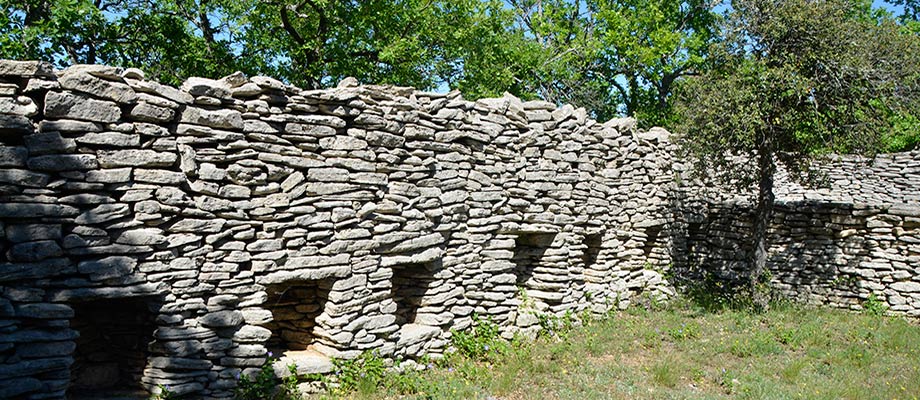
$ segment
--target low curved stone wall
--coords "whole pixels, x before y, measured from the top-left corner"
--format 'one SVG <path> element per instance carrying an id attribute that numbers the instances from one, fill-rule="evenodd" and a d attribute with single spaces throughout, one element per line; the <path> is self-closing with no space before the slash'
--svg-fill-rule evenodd
<path id="1" fill-rule="evenodd" d="M 670 181 L 667 135 L 659 131 L 639 133 L 625 120 L 598 124 L 582 110 L 508 97 L 471 102 L 454 93 L 436 94 L 395 87 L 360 86 L 347 81 L 334 89 L 306 92 L 269 78 L 233 75 L 219 81 L 191 78 L 179 89 L 144 80 L 142 71 L 79 65 L 57 72 L 44 63 L 1 61 L 0 72 L 0 398 L 58 398 L 142 383 L 138 389 L 170 384 L 173 392 L 211 398 L 229 398 L 238 375 L 259 368 L 270 350 L 298 363 L 302 374 L 329 370 L 328 357 L 352 357 L 371 349 L 387 357 L 439 356 L 446 348 L 452 331 L 467 328 L 474 313 L 499 323 L 504 335 L 533 335 L 540 328 L 534 313 L 598 312 L 627 305 L 639 292 L 664 297 L 671 292 L 661 273 L 672 261 L 666 231 Z"/>
<path id="2" fill-rule="evenodd" d="M 664 276 L 704 270 L 730 280 L 744 273 L 751 226 L 751 200 L 690 180 L 664 130 L 637 131 L 630 119 L 596 123 L 581 109 L 512 97 L 466 101 L 458 93 L 438 94 L 397 87 L 361 86 L 348 79 L 332 90 L 305 91 L 266 77 L 191 78 L 179 89 L 144 80 L 141 70 L 81 65 L 57 72 L 45 63 L 0 61 L 0 398 L 37 399 L 89 396 L 119 388 L 143 392 L 164 384 L 176 393 L 205 398 L 229 398 L 240 374 L 255 372 L 270 351 L 297 365 L 300 375 L 329 371 L 331 357 L 350 358 L 371 350 L 389 358 L 439 357 L 448 347 L 452 331 L 470 327 L 474 313 L 498 323 L 504 336 L 537 334 L 540 316 L 561 316 L 628 306 L 640 295 L 662 298 L 674 293 Z M 777 182 L 778 204 L 770 232 L 772 283 L 788 296 L 807 302 L 857 309 L 873 293 L 898 314 L 920 316 L 920 152 L 865 159 L 839 157 L 823 165 L 829 187 L 805 190 L 781 173 Z"/>

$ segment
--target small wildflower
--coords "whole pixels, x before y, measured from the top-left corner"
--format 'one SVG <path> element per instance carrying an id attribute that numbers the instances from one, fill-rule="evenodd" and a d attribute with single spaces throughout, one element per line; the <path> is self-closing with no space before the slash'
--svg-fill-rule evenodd
<path id="1" fill-rule="evenodd" d="M 274 356 L 273 352 L 269 351 L 268 353 L 268 357 L 270 358 L 274 357 Z"/>

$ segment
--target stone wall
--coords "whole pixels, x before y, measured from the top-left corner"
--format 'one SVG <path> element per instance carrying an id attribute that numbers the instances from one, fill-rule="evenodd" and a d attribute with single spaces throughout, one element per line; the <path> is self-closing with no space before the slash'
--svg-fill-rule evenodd
<path id="1" fill-rule="evenodd" d="M 920 313 L 920 173 L 920 150 L 907 153 L 880 155 L 872 159 L 850 156 L 836 156 L 815 165 L 821 183 L 816 187 L 806 187 L 793 181 L 785 171 L 780 170 L 776 184 L 777 204 L 768 234 L 769 251 L 768 266 L 772 274 L 772 285 L 789 298 L 802 302 L 859 310 L 871 294 L 884 302 L 892 313 L 919 317 Z M 703 191 L 696 184 L 684 187 L 683 199 L 675 214 L 675 253 L 688 255 L 677 271 L 705 272 L 718 279 L 735 280 L 744 275 L 747 268 L 744 257 L 751 252 L 754 211 L 754 201 L 750 196 L 730 198 Z"/>
<path id="2" fill-rule="evenodd" d="M 179 89 L 144 80 L 143 72 L 102 66 L 75 66 L 59 72 L 42 63 L 1 61 L 0 74 L 0 398 L 43 399 L 170 386 L 173 392 L 209 398 L 229 398 L 238 375 L 259 368 L 269 350 L 284 357 L 279 365 L 295 362 L 302 374 L 329 371 L 329 357 L 352 357 L 370 349 L 390 358 L 438 357 L 447 347 L 452 330 L 469 328 L 474 313 L 493 319 L 508 338 L 516 332 L 531 336 L 540 328 L 534 313 L 599 312 L 628 305 L 639 293 L 666 297 L 671 291 L 661 274 L 673 262 L 668 229 L 672 180 L 666 131 L 636 132 L 627 119 L 597 124 L 583 110 L 507 97 L 471 102 L 454 93 L 437 94 L 396 87 L 360 86 L 348 79 L 334 89 L 307 92 L 266 77 L 229 76 L 219 81 L 191 78 Z"/>
<path id="3" fill-rule="evenodd" d="M 690 180 L 664 130 L 637 131 L 630 119 L 596 123 L 581 109 L 512 97 L 467 101 L 457 93 L 425 93 L 408 88 L 359 85 L 349 78 L 334 89 L 307 92 L 270 78 L 234 75 L 218 80 L 191 78 L 179 89 L 144 80 L 141 70 L 79 65 L 57 72 L 44 63 L 0 61 L 0 398 L 27 399 L 96 397 L 121 391 L 137 397 L 161 384 L 177 393 L 206 398 L 229 398 L 240 374 L 253 373 L 271 351 L 304 375 L 330 371 L 330 357 L 351 358 L 371 349 L 388 358 L 437 357 L 447 350 L 452 331 L 470 327 L 474 313 L 498 323 L 504 336 L 537 334 L 540 315 L 606 311 L 635 302 L 638 296 L 667 297 L 674 293 L 664 275 L 705 271 L 729 280 L 743 274 L 752 226 L 751 199 Z M 920 317 L 920 151 L 868 159 L 838 157 L 818 167 L 828 176 L 825 188 L 807 189 L 778 174 L 778 205 L 770 230 L 772 283 L 788 296 L 806 302 L 858 309 L 872 293 L 888 304 L 892 312 Z"/>

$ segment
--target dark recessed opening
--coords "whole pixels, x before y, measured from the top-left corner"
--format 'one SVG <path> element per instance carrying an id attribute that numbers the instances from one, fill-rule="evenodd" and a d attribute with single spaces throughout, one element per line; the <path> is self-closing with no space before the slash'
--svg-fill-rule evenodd
<path id="1" fill-rule="evenodd" d="M 662 228 L 661 226 L 653 226 L 648 228 L 647 228 L 645 232 L 646 236 L 646 240 L 643 251 L 645 256 L 648 257 L 651 253 L 657 246 L 657 244 Z"/>
<path id="2" fill-rule="evenodd" d="M 417 315 L 423 300 L 435 278 L 432 264 L 403 264 L 401 265 L 396 265 L 392 267 L 393 272 L 391 292 L 391 296 L 396 303 L 397 309 L 395 313 L 397 325 L 415 324 Z"/>
<path id="3" fill-rule="evenodd" d="M 273 321 L 265 326 L 273 332 L 267 344 L 268 349 L 280 355 L 289 350 L 306 350 L 317 341 L 315 333 L 316 318 L 323 312 L 332 284 L 328 279 L 318 281 L 298 281 L 272 285 L 267 288 L 268 300 L 264 306 L 273 314 Z"/>
<path id="4" fill-rule="evenodd" d="M 516 266 L 514 272 L 517 278 L 517 285 L 525 287 L 532 278 L 537 267 L 545 252 L 551 245 L 555 237 L 555 233 L 522 233 L 516 238 L 514 252 L 512 260 Z"/>
<path id="5" fill-rule="evenodd" d="M 76 340 L 74 363 L 71 367 L 71 381 L 68 392 L 68 398 L 116 398 L 136 396 L 147 397 L 147 393 L 141 385 L 141 380 L 148 356 L 148 347 L 152 340 L 152 335 L 155 328 L 155 313 L 151 310 L 149 301 L 142 299 L 125 299 L 121 298 L 77 303 L 72 304 L 74 315 L 70 326 L 81 334 Z"/>
<path id="6" fill-rule="evenodd" d="M 530 296 L 551 305 L 561 304 L 562 294 L 557 292 L 563 290 L 568 285 L 555 279 L 546 280 L 553 275 L 552 271 L 543 270 L 540 276 L 541 261 L 546 252 L 551 246 L 555 238 L 555 233 L 520 233 L 516 239 L 512 260 L 515 265 L 514 272 L 518 289 L 540 291 L 536 292 L 527 291 Z M 539 296 L 534 295 L 539 292 Z"/>
<path id="7" fill-rule="evenodd" d="M 584 248 L 583 259 L 584 267 L 589 268 L 596 264 L 600 253 L 603 240 L 603 233 L 597 233 L 595 234 L 587 234 L 584 239 L 585 250 Z"/>

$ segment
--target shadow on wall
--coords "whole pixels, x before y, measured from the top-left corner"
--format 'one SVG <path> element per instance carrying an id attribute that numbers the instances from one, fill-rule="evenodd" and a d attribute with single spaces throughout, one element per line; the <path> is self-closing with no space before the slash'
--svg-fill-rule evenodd
<path id="1" fill-rule="evenodd" d="M 436 280 L 434 276 L 438 268 L 435 262 L 430 263 L 408 264 L 399 264 L 392 267 L 393 275 L 391 283 L 391 297 L 396 304 L 395 316 L 397 325 L 401 326 L 409 324 L 425 324 L 423 319 L 419 318 L 420 311 L 424 311 L 423 308 L 426 296 Z"/>
<path id="2" fill-rule="evenodd" d="M 897 247 L 893 231 L 912 227 L 908 225 L 897 226 L 901 221 L 877 208 L 825 202 L 777 202 L 768 234 L 769 254 L 767 263 L 771 274 L 772 285 L 782 296 L 798 302 L 859 309 L 870 294 L 882 295 L 887 286 L 881 282 L 910 278 L 911 273 L 898 269 L 908 269 L 906 250 Z M 729 293 L 736 284 L 744 282 L 748 269 L 747 260 L 753 246 L 751 240 L 754 222 L 752 207 L 738 204 L 704 205 L 684 208 L 678 217 L 679 223 L 672 231 L 672 254 L 677 257 L 683 254 L 683 258 L 676 260 L 674 276 L 680 279 L 679 284 L 701 284 L 707 288 L 726 288 Z"/>
<path id="3" fill-rule="evenodd" d="M 550 305 L 558 304 L 562 297 L 562 293 L 548 293 L 547 285 L 552 283 L 542 282 L 536 275 L 542 259 L 555 240 L 556 233 L 519 233 L 515 240 L 512 261 L 515 265 L 513 272 L 516 278 L 516 286 L 528 291 L 532 298 L 536 297 Z M 532 296 L 535 292 L 539 296 Z"/>
<path id="4" fill-rule="evenodd" d="M 70 382 L 67 393 L 69 399 L 91 399 L 138 396 L 146 398 L 148 394 L 142 382 L 149 362 L 155 362 L 151 351 L 161 299 L 154 297 L 127 298 L 95 299 L 83 301 L 75 300 L 67 303 L 75 310 L 70 327 L 79 333 L 73 355 L 74 361 L 70 369 Z"/>
<path id="5" fill-rule="evenodd" d="M 333 281 L 329 279 L 313 281 L 300 281 L 271 285 L 266 288 L 268 299 L 263 307 L 270 311 L 273 317 L 273 321 L 264 326 L 273 333 L 267 343 L 268 350 L 280 355 L 289 350 L 308 350 L 319 340 L 315 330 L 317 326 L 316 318 L 323 313 Z"/>

